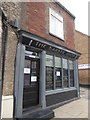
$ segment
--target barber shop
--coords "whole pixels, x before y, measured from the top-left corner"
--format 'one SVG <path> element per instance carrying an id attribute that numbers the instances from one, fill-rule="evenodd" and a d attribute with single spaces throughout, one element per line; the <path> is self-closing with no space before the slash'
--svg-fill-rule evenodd
<path id="1" fill-rule="evenodd" d="M 77 59 L 80 54 L 77 52 L 71 50 L 64 47 L 62 47 L 47 41 L 47 40 L 40 37 L 31 33 L 29 33 L 25 31 L 19 31 L 19 33 L 21 37 L 20 41 L 17 47 L 16 64 L 15 84 L 16 109 L 16 116 L 18 116 L 31 108 L 32 110 L 32 107 L 36 109 L 40 108 L 44 109 L 46 108 L 50 108 L 63 103 L 63 104 L 67 101 L 72 100 L 78 97 L 79 97 L 78 75 L 77 63 Z"/>
<path id="2" fill-rule="evenodd" d="M 61 3 L 55 0 L 52 2 L 25 2 L 23 5 L 23 2 L 18 3 L 3 3 L 1 7 L 2 7 L 1 11 L 5 14 L 6 18 L 3 18 L 2 25 L 3 23 L 2 30 L 2 36 L 3 46 L 2 50 L 4 51 L 2 69 L 3 67 L 1 83 L 0 88 L 2 90 L 0 94 L 1 98 L 0 100 L 1 116 L 3 118 L 18 118 L 16 119 L 23 118 L 52 118 L 54 115 L 53 109 L 59 106 L 67 103 L 77 99 L 80 97 L 79 89 L 78 68 L 78 58 L 80 57 L 80 53 L 75 50 L 74 39 L 75 41 L 75 34 L 74 36 L 75 31 L 74 24 L 75 16 L 68 11 Z"/>

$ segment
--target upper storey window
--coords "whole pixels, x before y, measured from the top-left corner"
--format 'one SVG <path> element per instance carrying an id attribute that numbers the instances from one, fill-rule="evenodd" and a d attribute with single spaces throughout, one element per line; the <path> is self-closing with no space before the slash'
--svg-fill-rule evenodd
<path id="1" fill-rule="evenodd" d="M 49 17 L 50 15 L 49 20 L 49 26 L 50 24 L 49 28 L 49 32 L 53 35 L 63 40 L 64 40 L 64 36 L 63 25 L 63 19 L 61 15 L 54 11 L 50 8 L 49 9 Z"/>

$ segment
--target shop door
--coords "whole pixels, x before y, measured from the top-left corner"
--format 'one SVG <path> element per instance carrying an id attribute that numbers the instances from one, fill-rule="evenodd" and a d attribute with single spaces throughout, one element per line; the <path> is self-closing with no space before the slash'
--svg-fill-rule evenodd
<path id="1" fill-rule="evenodd" d="M 39 59 L 27 57 L 25 57 L 25 61 L 24 72 L 24 84 L 23 99 L 23 108 L 27 108 L 31 107 L 36 106 L 39 104 Z"/>

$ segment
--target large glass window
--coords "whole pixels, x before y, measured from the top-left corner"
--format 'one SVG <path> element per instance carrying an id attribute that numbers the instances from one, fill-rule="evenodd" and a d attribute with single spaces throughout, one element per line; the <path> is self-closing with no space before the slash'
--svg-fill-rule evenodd
<path id="1" fill-rule="evenodd" d="M 56 88 L 61 88 L 62 86 L 62 73 L 61 62 L 61 58 L 57 57 L 55 57 L 55 76 Z"/>
<path id="2" fill-rule="evenodd" d="M 46 90 L 51 90 L 65 88 L 73 87 L 75 86 L 74 79 L 74 62 L 71 60 L 70 60 L 63 58 L 58 57 L 54 55 L 55 56 L 51 55 L 46 55 Z"/>
<path id="3" fill-rule="evenodd" d="M 67 59 L 63 59 L 63 84 L 64 86 L 62 87 L 66 87 L 64 88 L 69 87 L 69 83 L 68 74 L 68 63 Z"/>
<path id="4" fill-rule="evenodd" d="M 50 23 L 49 26 L 50 24 L 49 32 L 54 35 L 62 39 L 64 39 L 63 25 L 63 19 L 61 15 L 51 9 L 49 9 L 50 16 L 49 19 L 50 17 L 49 21 Z"/>
<path id="5" fill-rule="evenodd" d="M 46 55 L 46 90 L 52 90 L 54 87 L 54 82 L 53 77 L 54 79 L 54 75 L 53 72 L 54 74 L 53 70 L 54 72 L 53 64 L 53 56 L 49 55 Z"/>
<path id="6" fill-rule="evenodd" d="M 69 59 L 69 64 L 70 76 L 70 87 L 74 87 L 74 62 L 70 60 Z"/>

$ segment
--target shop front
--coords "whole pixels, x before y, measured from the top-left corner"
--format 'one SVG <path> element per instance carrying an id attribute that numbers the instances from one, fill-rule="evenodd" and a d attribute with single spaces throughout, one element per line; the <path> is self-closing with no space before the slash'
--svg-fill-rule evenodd
<path id="1" fill-rule="evenodd" d="M 31 33 L 24 31 L 20 30 L 22 31 L 19 31 L 20 39 L 17 48 L 16 61 L 15 80 L 15 117 L 19 118 L 27 114 L 28 113 L 38 110 L 42 110 L 47 108 L 51 108 L 65 103 L 74 99 L 79 98 L 79 91 L 78 72 L 78 65 L 77 60 L 80 55 L 81 54 L 77 52 L 61 46 L 51 42 L 45 39 Z"/>

